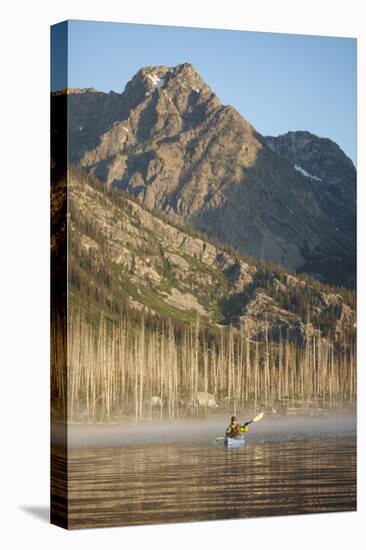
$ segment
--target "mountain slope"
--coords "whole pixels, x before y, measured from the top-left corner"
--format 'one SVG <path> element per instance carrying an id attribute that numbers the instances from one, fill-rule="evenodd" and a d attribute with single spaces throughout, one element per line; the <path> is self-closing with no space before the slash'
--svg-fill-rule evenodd
<path id="1" fill-rule="evenodd" d="M 165 218 L 149 211 L 141 205 L 117 191 L 107 191 L 91 178 L 71 169 L 68 176 L 69 232 L 69 277 L 70 307 L 76 309 L 83 303 L 83 311 L 103 310 L 110 316 L 119 316 L 122 310 L 145 311 L 160 318 L 170 318 L 186 324 L 194 323 L 198 314 L 206 326 L 214 328 L 230 324 L 243 329 L 253 337 L 262 338 L 265 331 L 274 339 L 287 338 L 301 342 L 305 339 L 306 333 L 320 330 L 322 335 L 337 339 L 354 332 L 355 318 L 351 294 L 343 291 L 335 292 L 315 281 L 301 279 L 267 264 L 255 263 L 171 223 Z"/>
<path id="2" fill-rule="evenodd" d="M 78 164 L 110 186 L 127 191 L 145 205 L 169 214 L 222 243 L 231 245 L 240 252 L 283 265 L 292 270 L 306 271 L 333 283 L 353 284 L 354 279 L 355 237 L 355 208 L 354 185 L 348 192 L 348 183 L 340 172 L 341 185 L 330 177 L 326 183 L 309 179 L 305 172 L 307 163 L 299 170 L 270 138 L 263 138 L 233 107 L 224 106 L 189 63 L 173 67 L 146 67 L 137 72 L 121 94 L 90 91 L 69 91 L 68 99 L 69 119 L 69 149 L 70 163 Z M 343 189 L 335 195 L 325 187 L 329 184 Z M 329 172 L 339 173 L 329 157 Z"/>

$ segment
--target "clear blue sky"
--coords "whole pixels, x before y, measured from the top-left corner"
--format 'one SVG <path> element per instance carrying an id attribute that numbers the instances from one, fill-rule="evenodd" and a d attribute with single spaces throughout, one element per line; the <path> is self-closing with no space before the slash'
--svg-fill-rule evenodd
<path id="1" fill-rule="evenodd" d="M 331 137 L 356 164 L 356 39 L 232 31 L 80 21 L 70 21 L 68 25 L 69 62 L 68 69 L 68 87 L 94 87 L 99 90 L 120 92 L 140 67 L 147 65 L 175 65 L 190 61 L 224 104 L 233 105 L 263 135 L 276 135 L 292 130 L 308 130 L 322 137 Z M 51 86 L 58 88 L 55 78 Z"/>

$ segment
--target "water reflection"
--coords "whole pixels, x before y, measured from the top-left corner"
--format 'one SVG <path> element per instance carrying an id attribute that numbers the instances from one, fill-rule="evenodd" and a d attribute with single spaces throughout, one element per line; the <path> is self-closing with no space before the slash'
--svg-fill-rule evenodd
<path id="1" fill-rule="evenodd" d="M 203 445 L 170 444 L 120 448 L 74 449 L 69 452 L 69 514 L 71 527 L 89 527 L 235 518 L 348 510 L 356 510 L 356 440 L 354 435 L 347 435 L 285 441 L 253 441 L 244 448 L 228 448 L 207 443 Z"/>

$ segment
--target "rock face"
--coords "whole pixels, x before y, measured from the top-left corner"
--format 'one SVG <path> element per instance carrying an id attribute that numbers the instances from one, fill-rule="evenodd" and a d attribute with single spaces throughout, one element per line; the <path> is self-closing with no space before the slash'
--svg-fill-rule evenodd
<path id="1" fill-rule="evenodd" d="M 198 392 L 197 395 L 197 400 L 198 404 L 200 407 L 211 408 L 215 408 L 218 406 L 215 399 L 214 395 L 211 394 L 207 392 Z"/>
<path id="2" fill-rule="evenodd" d="M 230 245 L 241 253 L 281 264 L 292 270 L 304 270 L 328 281 L 352 285 L 354 281 L 355 237 L 355 170 L 351 162 L 334 143 L 303 132 L 275 138 L 264 138 L 232 107 L 222 105 L 219 99 L 189 63 L 174 67 L 145 67 L 138 71 L 121 94 L 111 92 L 107 94 L 89 90 L 68 94 L 69 122 L 69 160 L 102 180 L 108 186 L 127 191 L 150 209 L 157 209 L 186 223 L 221 243 Z"/>
<path id="3" fill-rule="evenodd" d="M 160 396 L 152 396 L 151 399 L 151 406 L 154 407 L 160 407 L 160 409 L 163 405 L 163 404 L 162 400 Z"/>
<path id="4" fill-rule="evenodd" d="M 263 263 L 255 263 L 208 241 L 185 228 L 173 224 L 163 215 L 151 212 L 129 196 L 118 191 L 109 191 L 87 176 L 71 169 L 68 176 L 68 209 L 70 307 L 77 307 L 86 298 L 90 314 L 104 308 L 112 315 L 119 315 L 121 307 L 139 314 L 143 311 L 159 318 L 172 318 L 194 326 L 198 317 L 205 327 L 232 326 L 235 330 L 244 329 L 248 337 L 264 339 L 269 335 L 273 341 L 285 338 L 302 342 L 307 334 L 317 330 L 324 336 L 331 332 L 337 338 L 354 331 L 355 313 L 349 291 L 334 291 L 315 280 L 305 280 Z"/>

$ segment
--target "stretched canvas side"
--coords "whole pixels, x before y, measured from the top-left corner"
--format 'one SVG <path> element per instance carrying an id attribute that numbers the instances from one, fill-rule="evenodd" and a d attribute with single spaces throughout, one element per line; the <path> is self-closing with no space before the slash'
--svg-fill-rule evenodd
<path id="1" fill-rule="evenodd" d="M 51 31 L 51 61 L 52 81 L 60 91 L 60 96 L 56 103 L 51 93 L 51 522 L 67 529 L 68 523 L 68 491 L 67 444 L 67 386 L 68 382 L 67 371 L 67 337 L 68 315 L 67 278 L 67 95 L 61 91 L 67 89 L 68 35 L 66 22 L 52 26 Z"/>

